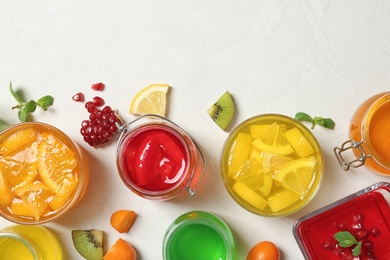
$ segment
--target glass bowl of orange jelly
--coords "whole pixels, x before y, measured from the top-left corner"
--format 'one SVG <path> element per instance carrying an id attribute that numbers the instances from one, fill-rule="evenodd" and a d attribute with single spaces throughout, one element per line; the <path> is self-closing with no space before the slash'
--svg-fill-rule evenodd
<path id="1" fill-rule="evenodd" d="M 55 127 L 44 123 L 34 122 L 30 123 L 21 123 L 8 128 L 0 134 L 0 215 L 10 221 L 20 224 L 39 224 L 51 221 L 59 218 L 72 208 L 83 196 L 87 187 L 89 175 L 89 169 L 87 159 L 81 148 L 64 133 Z"/>

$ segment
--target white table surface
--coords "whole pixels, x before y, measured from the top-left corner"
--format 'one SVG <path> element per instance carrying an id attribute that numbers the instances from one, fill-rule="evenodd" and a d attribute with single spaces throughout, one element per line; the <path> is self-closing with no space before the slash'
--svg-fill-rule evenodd
<path id="1" fill-rule="evenodd" d="M 162 239 L 169 224 L 180 214 L 193 210 L 205 210 L 217 214 L 227 222 L 234 234 L 238 259 L 244 259 L 250 248 L 261 240 L 272 240 L 281 250 L 282 259 L 303 259 L 292 233 L 293 223 L 303 215 L 379 181 L 390 181 L 388 177 L 378 175 L 361 168 L 345 172 L 341 170 L 332 149 L 348 139 L 349 121 L 357 106 L 367 98 L 379 92 L 390 90 L 390 1 L 329 1 L 304 0 L 298 1 L 205 1 L 153 0 L 149 1 L 121 0 L 50 1 L 1 0 L 0 7 L 0 117 L 11 125 L 18 122 L 16 112 L 10 109 L 15 103 L 8 91 L 8 85 L 11 80 L 15 89 L 24 89 L 26 98 L 38 98 L 48 93 L 55 97 L 54 105 L 46 112 L 34 112 L 34 120 L 48 123 L 60 128 L 86 150 L 91 168 L 90 184 L 82 201 L 59 220 L 46 224 L 60 239 L 67 259 L 81 259 L 72 244 L 70 233 L 72 229 L 101 229 L 105 231 L 105 246 L 107 250 L 120 236 L 134 245 L 140 259 L 150 260 L 162 259 Z M 319 127 L 312 130 L 319 141 L 325 158 L 325 171 L 322 186 L 312 202 L 296 214 L 281 218 L 264 218 L 245 211 L 232 200 L 223 186 L 219 171 L 219 157 L 222 146 L 232 128 L 247 118 L 264 113 L 280 113 L 293 117 L 299 110 L 315 116 L 332 117 L 336 123 L 334 131 Z M 169 201 L 149 201 L 136 196 L 123 185 L 118 176 L 115 163 L 115 140 L 100 149 L 92 148 L 83 142 L 79 130 L 81 121 L 88 116 L 82 104 L 72 101 L 71 96 L 77 92 L 83 92 L 88 100 L 98 94 L 110 105 L 118 109 L 123 119 L 127 122 L 134 118 L 128 111 L 131 100 L 138 91 L 151 83 L 166 83 L 170 84 L 168 117 L 189 132 L 204 152 L 208 165 L 206 174 L 194 199 L 189 199 L 187 193 Z M 207 115 L 207 108 L 228 89 L 234 97 L 237 111 L 233 122 L 226 132 L 218 128 Z M 118 234 L 109 224 L 111 212 L 123 208 L 135 210 L 139 215 L 129 234 Z M 107 89 L 99 93 L 90 90 L 91 83 L 104 82 Z M 12 223 L 0 218 L 0 229 Z"/>

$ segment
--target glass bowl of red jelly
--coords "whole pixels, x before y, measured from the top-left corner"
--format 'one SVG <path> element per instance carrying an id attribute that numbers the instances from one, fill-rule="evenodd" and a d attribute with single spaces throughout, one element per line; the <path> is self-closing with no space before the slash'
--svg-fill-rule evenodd
<path id="1" fill-rule="evenodd" d="M 379 182 L 328 205 L 304 216 L 294 223 L 293 229 L 293 233 L 305 259 L 326 259 L 330 260 L 345 259 L 378 259 L 390 259 L 390 183 L 384 182 Z"/>
<path id="2" fill-rule="evenodd" d="M 183 191 L 188 191 L 191 197 L 193 197 L 204 173 L 206 168 L 205 160 L 202 153 L 191 137 L 181 128 L 173 122 L 163 117 L 156 115 L 145 115 L 119 128 L 122 132 L 117 147 L 117 166 L 120 177 L 125 185 L 136 194 L 144 198 L 154 200 L 168 200 L 177 196 Z"/>

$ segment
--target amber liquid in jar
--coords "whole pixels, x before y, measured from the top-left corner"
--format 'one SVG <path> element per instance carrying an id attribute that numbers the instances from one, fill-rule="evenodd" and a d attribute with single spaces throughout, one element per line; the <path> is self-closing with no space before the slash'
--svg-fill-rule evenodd
<path id="1" fill-rule="evenodd" d="M 88 167 L 86 158 L 78 146 L 59 130 L 51 126 L 40 123 L 27 123 L 12 127 L 1 134 L 0 145 L 0 212 L 4 217 L 13 222 L 26 224 L 46 222 L 62 215 L 81 198 L 86 189 L 88 177 Z"/>

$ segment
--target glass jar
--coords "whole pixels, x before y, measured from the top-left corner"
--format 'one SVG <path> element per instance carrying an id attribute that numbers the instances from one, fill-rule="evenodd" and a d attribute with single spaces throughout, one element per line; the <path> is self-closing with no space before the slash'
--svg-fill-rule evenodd
<path id="1" fill-rule="evenodd" d="M 25 260 L 44 260 L 48 259 L 53 260 L 63 260 L 63 254 L 61 246 L 57 238 L 53 233 L 43 226 L 31 225 L 13 225 L 0 230 L 0 259 Z"/>
<path id="2" fill-rule="evenodd" d="M 195 260 L 207 260 L 211 259 L 230 260 L 234 259 L 235 251 L 234 238 L 227 224 L 219 217 L 211 213 L 203 211 L 191 211 L 179 216 L 168 228 L 163 240 L 163 259 L 166 260 L 180 259 Z"/>
<path id="3" fill-rule="evenodd" d="M 361 104 L 354 113 L 350 121 L 349 136 L 350 140 L 346 141 L 339 147 L 334 147 L 334 152 L 339 163 L 342 169 L 347 171 L 351 168 L 356 168 L 363 165 L 372 172 L 384 175 L 390 175 L 390 92 L 383 92 L 370 97 Z M 352 150 L 353 154 L 350 156 L 344 152 Z"/>
<path id="4" fill-rule="evenodd" d="M 204 173 L 206 168 L 206 163 L 202 153 L 198 147 L 188 134 L 176 124 L 166 118 L 156 115 L 146 115 L 120 127 L 121 134 L 117 148 L 117 166 L 119 174 L 124 184 L 136 194 L 144 198 L 154 200 L 167 200 L 175 197 L 185 190 L 193 197 Z"/>
<path id="5" fill-rule="evenodd" d="M 83 196 L 88 185 L 89 173 L 88 161 L 82 149 L 64 133 L 55 127 L 44 123 L 36 122 L 29 122 L 15 125 L 0 133 L 0 216 L 17 224 L 40 224 L 57 219 L 71 209 Z M 52 175 L 53 168 L 57 170 L 58 178 Z"/>

